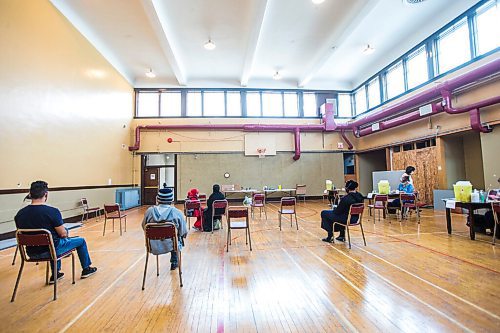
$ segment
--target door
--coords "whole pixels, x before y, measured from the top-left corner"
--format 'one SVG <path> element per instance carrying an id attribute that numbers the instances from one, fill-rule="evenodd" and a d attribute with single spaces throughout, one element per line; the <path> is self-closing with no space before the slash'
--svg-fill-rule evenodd
<path id="1" fill-rule="evenodd" d="M 143 192 L 143 205 L 156 205 L 156 196 L 158 192 L 159 186 L 159 167 L 151 167 L 149 166 L 144 168 L 143 179 L 143 185 L 144 183 Z"/>

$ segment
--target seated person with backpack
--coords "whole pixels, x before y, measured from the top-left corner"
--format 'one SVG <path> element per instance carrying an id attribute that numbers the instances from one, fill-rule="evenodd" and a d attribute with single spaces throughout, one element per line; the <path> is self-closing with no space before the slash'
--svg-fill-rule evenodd
<path id="1" fill-rule="evenodd" d="M 224 194 L 220 190 L 220 186 L 217 184 L 213 184 L 213 193 L 209 197 L 207 201 L 207 206 L 203 212 L 203 231 L 212 231 L 212 223 L 213 225 L 213 229 L 216 230 L 220 229 L 220 225 L 222 216 L 220 215 L 214 215 L 214 221 L 212 221 L 212 205 L 215 200 L 224 200 L 225 198 Z M 215 214 L 224 212 L 217 212 L 217 210 Z"/>
<path id="2" fill-rule="evenodd" d="M 196 230 L 202 230 L 202 214 L 200 211 L 196 210 L 188 210 L 187 212 L 187 216 L 190 217 L 197 217 L 196 221 L 193 226 Z M 187 196 L 187 200 L 199 200 L 199 190 L 195 188 L 193 188 L 188 191 Z"/>

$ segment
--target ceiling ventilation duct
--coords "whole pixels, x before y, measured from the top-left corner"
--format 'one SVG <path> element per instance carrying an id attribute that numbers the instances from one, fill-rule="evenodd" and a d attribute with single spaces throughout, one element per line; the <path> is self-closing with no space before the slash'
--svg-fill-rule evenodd
<path id="1" fill-rule="evenodd" d="M 402 0 L 404 4 L 414 5 L 419 4 L 427 0 Z"/>

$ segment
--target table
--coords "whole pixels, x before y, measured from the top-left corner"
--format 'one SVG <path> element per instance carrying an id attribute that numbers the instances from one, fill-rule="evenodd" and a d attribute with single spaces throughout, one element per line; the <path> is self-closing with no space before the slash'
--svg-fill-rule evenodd
<path id="1" fill-rule="evenodd" d="M 242 194 L 247 195 L 248 193 L 251 197 L 254 193 L 260 192 L 258 190 L 254 189 L 248 189 L 246 190 L 232 190 L 222 191 L 225 196 L 226 196 L 226 200 L 228 197 L 228 195 L 233 194 Z"/>
<path id="2" fill-rule="evenodd" d="M 491 208 L 491 203 L 487 202 L 463 202 L 455 201 L 455 208 L 464 208 L 468 210 L 468 214 L 470 223 L 469 227 L 470 235 L 470 240 L 475 240 L 474 221 L 474 211 L 478 209 Z M 446 207 L 446 214 L 447 228 L 448 234 L 452 234 L 451 215 L 451 208 Z M 452 199 L 443 199 L 445 205 L 448 200 L 454 200 Z"/>
<path id="3" fill-rule="evenodd" d="M 264 190 L 267 199 L 267 195 L 275 193 L 280 192 L 288 194 L 289 197 L 294 196 L 292 193 L 296 192 L 296 189 L 295 188 L 291 189 L 270 189 Z"/>

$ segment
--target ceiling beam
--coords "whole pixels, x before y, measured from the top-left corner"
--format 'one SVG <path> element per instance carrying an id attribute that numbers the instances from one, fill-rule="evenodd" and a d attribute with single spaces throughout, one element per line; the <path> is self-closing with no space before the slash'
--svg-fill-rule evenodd
<path id="1" fill-rule="evenodd" d="M 240 82 L 243 87 L 247 87 L 252 72 L 256 54 L 258 49 L 261 38 L 266 14 L 268 8 L 269 0 L 261 0 L 258 6 L 256 11 L 255 21 L 253 25 L 254 28 L 250 36 L 248 45 L 242 74 Z"/>
<path id="2" fill-rule="evenodd" d="M 361 8 L 353 8 L 352 13 L 354 13 L 343 22 L 348 22 L 342 30 L 338 31 L 333 31 L 327 40 L 327 42 L 319 49 L 320 51 L 307 66 L 304 66 L 306 69 L 303 75 L 298 82 L 298 87 L 301 88 L 307 85 L 324 66 L 328 62 L 335 51 L 352 33 L 359 24 L 371 11 L 380 0 L 370 0 L 366 2 L 360 2 Z"/>
<path id="3" fill-rule="evenodd" d="M 124 65 L 110 48 L 106 46 L 106 43 L 101 40 L 98 36 L 80 17 L 70 6 L 68 1 L 62 0 L 50 0 L 53 6 L 84 36 L 90 44 L 94 46 L 99 53 L 116 69 L 131 86 L 134 86 L 134 74 L 127 70 L 127 66 Z"/>
<path id="4" fill-rule="evenodd" d="M 162 48 L 163 52 L 169 63 L 179 85 L 184 86 L 187 84 L 187 79 L 181 60 L 178 49 L 174 41 L 174 33 L 172 29 L 162 13 L 167 13 L 166 6 L 163 1 L 153 0 L 142 0 L 143 6 L 158 40 Z"/>

